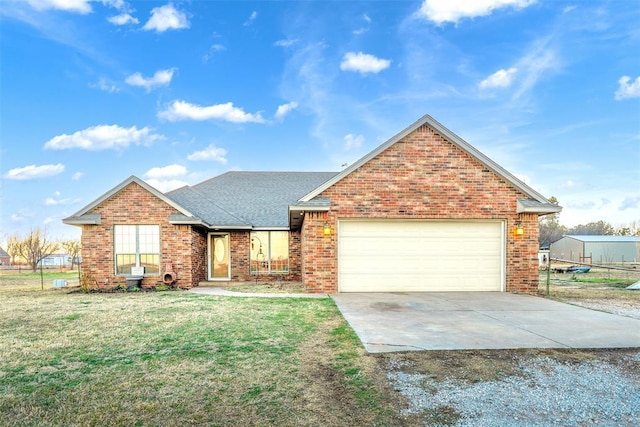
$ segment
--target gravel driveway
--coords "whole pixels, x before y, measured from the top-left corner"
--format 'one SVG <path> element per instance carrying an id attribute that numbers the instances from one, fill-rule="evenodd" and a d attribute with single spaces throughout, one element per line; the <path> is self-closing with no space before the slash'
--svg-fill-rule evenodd
<path id="1" fill-rule="evenodd" d="M 378 355 L 378 365 L 386 375 L 395 396 L 399 396 L 397 406 L 409 426 L 637 426 L 640 412 L 640 349 L 631 349 L 567 350 L 531 349 L 527 350 L 445 351 L 412 352 Z M 635 318 L 640 318 L 637 302 L 613 300 L 583 300 L 572 304 Z"/>

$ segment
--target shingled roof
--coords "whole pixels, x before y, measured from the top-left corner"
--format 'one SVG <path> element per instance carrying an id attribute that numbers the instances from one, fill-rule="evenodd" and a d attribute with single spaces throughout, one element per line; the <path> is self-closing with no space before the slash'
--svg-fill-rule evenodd
<path id="1" fill-rule="evenodd" d="M 336 175 L 337 172 L 255 172 L 233 171 L 225 173 L 193 186 L 187 186 L 165 193 L 165 196 L 184 207 L 206 223 L 215 227 L 260 228 L 289 227 L 289 215 L 287 207 L 296 204 L 300 198 Z"/>

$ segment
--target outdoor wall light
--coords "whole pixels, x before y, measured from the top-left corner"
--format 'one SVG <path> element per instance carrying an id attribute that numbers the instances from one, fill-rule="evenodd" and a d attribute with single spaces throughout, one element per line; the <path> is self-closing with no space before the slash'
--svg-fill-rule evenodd
<path id="1" fill-rule="evenodd" d="M 523 235 L 524 231 L 524 230 L 520 221 L 516 221 L 516 225 L 515 232 L 516 235 Z"/>
<path id="2" fill-rule="evenodd" d="M 323 235 L 331 235 L 331 231 L 332 232 L 330 224 L 327 222 L 325 222 L 323 226 L 322 232 L 323 230 Z"/>

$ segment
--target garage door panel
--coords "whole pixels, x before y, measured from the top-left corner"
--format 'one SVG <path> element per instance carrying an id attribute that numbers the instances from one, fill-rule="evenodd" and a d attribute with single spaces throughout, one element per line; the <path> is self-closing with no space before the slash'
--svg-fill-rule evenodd
<path id="1" fill-rule="evenodd" d="M 500 291 L 502 287 L 503 242 L 501 222 L 405 221 L 382 220 L 378 221 L 341 221 L 338 235 L 339 249 L 339 288 L 341 292 L 424 291 Z"/>

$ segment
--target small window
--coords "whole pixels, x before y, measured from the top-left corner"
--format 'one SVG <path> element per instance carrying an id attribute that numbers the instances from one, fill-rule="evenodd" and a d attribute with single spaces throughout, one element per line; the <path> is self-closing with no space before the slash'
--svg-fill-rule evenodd
<path id="1" fill-rule="evenodd" d="M 159 274 L 160 270 L 160 250 L 159 225 L 115 225 L 114 232 L 115 272 L 119 275 L 126 275 L 131 274 L 131 267 L 145 267 L 145 274 Z"/>
<path id="2" fill-rule="evenodd" d="M 284 274 L 289 272 L 289 233 L 286 231 L 258 231 L 251 233 L 250 240 L 250 273 L 255 274 L 263 274 L 267 273 L 278 274 Z"/>

